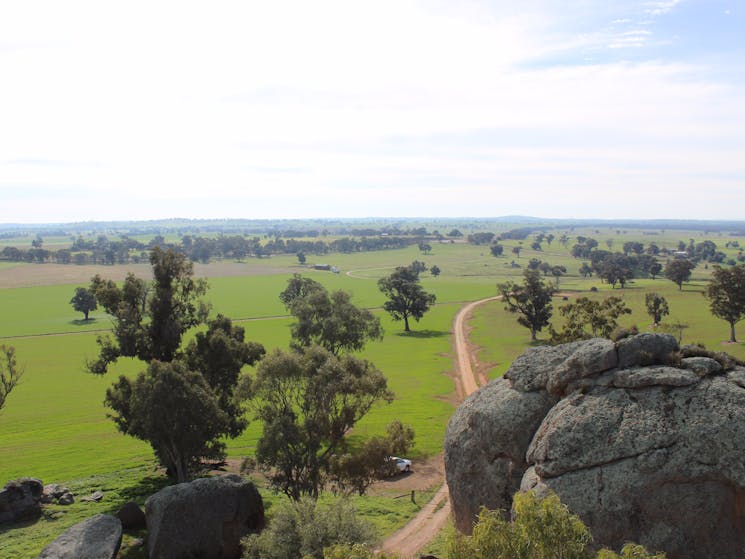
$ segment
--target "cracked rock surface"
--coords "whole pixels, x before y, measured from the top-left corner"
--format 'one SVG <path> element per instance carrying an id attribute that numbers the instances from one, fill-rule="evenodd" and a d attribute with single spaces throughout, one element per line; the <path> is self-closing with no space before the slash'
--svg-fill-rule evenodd
<path id="1" fill-rule="evenodd" d="M 513 494 L 519 490 L 552 491 L 590 527 L 596 545 L 619 549 L 626 541 L 636 541 L 651 550 L 665 551 L 669 559 L 698 558 L 745 558 L 745 368 L 729 362 L 726 367 L 708 356 L 681 357 L 674 339 L 667 335 L 643 334 L 616 344 L 607 340 L 591 340 L 554 347 L 533 348 L 518 358 L 506 375 L 473 394 L 457 409 L 448 426 L 445 444 L 446 473 L 457 528 L 468 533 L 481 506 L 509 511 Z"/>

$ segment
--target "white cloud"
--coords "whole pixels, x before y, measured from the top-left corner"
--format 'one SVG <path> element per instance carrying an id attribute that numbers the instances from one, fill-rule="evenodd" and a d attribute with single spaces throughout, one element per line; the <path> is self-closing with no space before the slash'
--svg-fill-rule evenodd
<path id="1" fill-rule="evenodd" d="M 647 2 L 647 13 L 648 13 L 654 16 L 663 15 L 673 10 L 683 0 L 659 0 L 657 1 Z"/>
<path id="2" fill-rule="evenodd" d="M 0 35 L 11 49 L 0 49 L 0 72 L 6 85 L 0 90 L 0 189 L 6 202 L 0 210 L 0 221 L 17 221 L 18 215 L 55 220 L 164 216 L 277 216 L 442 213 L 572 213 L 589 192 L 605 188 L 627 194 L 611 210 L 635 216 L 635 199 L 666 193 L 657 209 L 696 216 L 702 207 L 668 197 L 668 192 L 686 188 L 731 190 L 732 177 L 743 179 L 745 111 L 740 88 L 711 80 L 707 68 L 687 62 L 582 62 L 577 53 L 609 44 L 642 49 L 655 33 L 631 24 L 634 18 L 614 18 L 630 27 L 582 34 L 558 24 L 565 20 L 552 3 L 530 2 L 518 13 L 511 2 L 455 4 L 389 0 L 367 4 L 338 1 L 250 3 L 232 1 L 208 7 L 187 3 L 128 3 L 115 9 L 103 3 L 26 3 L 0 7 Z M 17 191 L 36 188 L 55 200 L 47 209 Z M 674 1 L 643 4 L 655 16 L 674 8 Z M 393 209 L 385 199 L 385 192 L 395 192 L 400 203 Z M 598 3 L 596 18 L 605 17 L 605 3 Z"/>

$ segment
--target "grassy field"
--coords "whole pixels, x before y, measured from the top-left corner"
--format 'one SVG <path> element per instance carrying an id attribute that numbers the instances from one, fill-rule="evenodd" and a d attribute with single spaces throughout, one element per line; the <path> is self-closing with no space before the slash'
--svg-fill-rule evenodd
<path id="1" fill-rule="evenodd" d="M 326 255 L 317 259 L 339 267 L 342 273 L 319 272 L 300 267 L 292 254 L 231 265 L 229 275 L 210 275 L 210 270 L 226 270 L 225 266 L 200 268 L 200 272 L 210 276 L 208 298 L 215 313 L 224 313 L 245 325 L 248 339 L 261 342 L 269 349 L 288 346 L 291 321 L 278 298 L 293 270 L 307 274 L 329 288 L 350 290 L 355 304 L 374 309 L 381 318 L 386 334 L 382 341 L 369 344 L 363 355 L 384 372 L 397 399 L 390 405 L 378 406 L 354 429 L 353 441 L 381 432 L 392 419 L 412 424 L 418 436 L 412 458 L 419 459 L 441 453 L 444 430 L 455 403 L 451 341 L 452 320 L 462 303 L 496 295 L 496 282 L 519 278 L 531 257 L 566 266 L 568 274 L 560 280 L 561 294 L 554 299 L 555 307 L 598 287 L 593 297 L 622 296 L 634 313 L 621 321 L 625 325 L 636 324 L 642 332 L 652 329 L 644 308 L 644 295 L 652 289 L 666 296 L 672 313 L 662 321 L 687 323 L 682 343 L 700 342 L 745 359 L 744 344 L 723 344 L 729 331 L 726 323 L 711 316 L 702 292 L 711 271 L 701 266 L 681 291 L 669 280 L 636 280 L 623 289 L 612 289 L 595 278 L 584 279 L 576 273 L 581 264 L 557 240 L 539 252 L 529 248 L 531 240 L 505 242 L 505 257 L 493 258 L 487 247 L 456 243 L 433 243 L 432 254 L 422 255 L 416 247 L 393 251 Z M 127 497 L 142 499 L 165 480 L 153 470 L 151 448 L 145 443 L 120 435 L 107 417 L 103 402 L 106 389 L 121 374 L 132 375 L 144 367 L 131 359 L 122 360 L 103 378 L 84 373 L 84 360 L 96 354 L 95 336 L 111 327 L 109 319 L 99 309 L 87 323 L 68 303 L 76 286 L 83 283 L 0 289 L 0 304 L 4 319 L 0 323 L 0 344 L 13 345 L 27 372 L 0 414 L 0 481 L 30 474 L 46 482 L 64 482 L 81 493 L 103 488 L 112 497 L 99 505 L 81 503 L 65 510 L 50 508 L 39 523 L 0 532 L 0 549 L 14 557 L 34 557 L 46 543 L 68 526 L 94 512 L 111 511 Z M 377 279 L 416 259 L 441 267 L 441 277 L 422 276 L 423 287 L 437 295 L 438 305 L 408 334 L 379 309 L 385 300 L 377 288 Z M 529 334 L 498 301 L 479 306 L 470 322 L 472 342 L 480 347 L 478 356 L 489 379 L 502 375 L 514 358 L 530 345 Z M 359 510 L 377 522 L 382 533 L 389 533 L 417 511 L 406 499 L 394 500 L 390 495 L 358 500 Z M 679 240 L 703 240 L 699 233 L 670 232 L 647 235 L 601 230 L 571 232 L 596 237 L 604 250 L 608 239 L 617 251 L 626 240 L 655 241 L 660 246 L 676 247 Z M 260 433 L 260 423 L 253 422 L 241 437 L 227 442 L 230 458 L 250 456 Z M 511 251 L 512 246 L 523 246 L 519 259 Z M 728 238 L 714 238 L 721 249 Z M 100 272 L 104 277 L 111 268 L 101 267 Z M 140 557 L 134 550 L 125 557 Z"/>

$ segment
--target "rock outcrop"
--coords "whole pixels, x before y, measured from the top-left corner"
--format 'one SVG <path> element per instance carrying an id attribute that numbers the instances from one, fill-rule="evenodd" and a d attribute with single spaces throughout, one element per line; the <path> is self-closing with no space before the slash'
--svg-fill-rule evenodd
<path id="1" fill-rule="evenodd" d="M 219 477 L 198 479 L 191 482 L 167 487 L 147 499 L 145 506 L 148 534 L 148 551 L 150 559 L 179 559 L 187 557 L 198 557 L 204 559 L 237 559 L 240 555 L 240 539 L 251 532 L 260 530 L 264 524 L 264 511 L 262 499 L 253 483 L 234 474 Z"/>
<path id="2" fill-rule="evenodd" d="M 745 558 L 745 369 L 733 360 L 679 352 L 674 337 L 654 334 L 641 334 L 617 343 L 597 339 L 551 347 L 532 348 L 518 358 L 505 376 L 472 395 L 460 406 L 449 423 L 446 439 L 446 471 L 457 528 L 468 532 L 481 506 L 509 511 L 513 494 L 518 490 L 553 491 L 589 526 L 596 544 L 618 549 L 626 541 L 637 541 L 649 549 L 666 551 L 669 559 Z"/>
<path id="3" fill-rule="evenodd" d="M 9 481 L 0 492 L 0 524 L 13 523 L 21 520 L 37 518 L 41 513 L 41 501 L 44 487 L 42 482 L 35 478 L 20 478 L 20 479 Z"/>
<path id="4" fill-rule="evenodd" d="M 125 530 L 137 530 L 146 528 L 146 518 L 144 513 L 136 502 L 126 502 L 119 510 L 116 515 Z"/>
<path id="5" fill-rule="evenodd" d="M 118 519 L 109 515 L 99 514 L 73 526 L 67 530 L 44 549 L 37 559 L 114 559 L 117 555 L 122 541 L 122 526 Z"/>

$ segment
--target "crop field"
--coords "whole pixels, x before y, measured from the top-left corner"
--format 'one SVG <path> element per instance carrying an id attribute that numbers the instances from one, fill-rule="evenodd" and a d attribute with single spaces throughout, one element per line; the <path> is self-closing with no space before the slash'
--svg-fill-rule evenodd
<path id="1" fill-rule="evenodd" d="M 432 243 L 432 254 L 422 254 L 415 246 L 398 250 L 348 254 L 308 255 L 308 266 L 300 266 L 294 255 L 194 266 L 198 275 L 208 278 L 212 314 L 224 313 L 245 327 L 247 339 L 263 343 L 267 350 L 289 347 L 291 319 L 277 297 L 293 273 L 305 273 L 328 288 L 351 291 L 354 304 L 372 309 L 381 319 L 386 334 L 383 340 L 369 344 L 362 355 L 382 370 L 396 396 L 392 404 L 378 406 L 354 428 L 352 443 L 381 432 L 393 418 L 414 426 L 417 442 L 411 456 L 414 460 L 437 456 L 442 450 L 444 431 L 455 404 L 451 334 L 453 318 L 463 303 L 496 295 L 496 283 L 510 279 L 517 282 L 531 257 L 566 266 L 567 275 L 559 279 L 560 294 L 554 298 L 555 326 L 560 324 L 557 308 L 579 296 L 604 297 L 612 294 L 623 298 L 634 313 L 621 318 L 621 325 L 636 324 L 641 332 L 653 330 L 644 308 L 644 295 L 651 290 L 666 296 L 671 312 L 662 322 L 688 325 L 681 331 L 683 343 L 703 342 L 709 349 L 723 350 L 745 359 L 744 344 L 726 344 L 728 324 L 711 316 L 703 291 L 711 271 L 701 264 L 681 290 L 666 278 L 632 280 L 624 289 L 613 289 L 594 277 L 582 278 L 577 271 L 582 262 L 558 242 L 558 238 L 538 252 L 530 248 L 531 241 L 504 241 L 504 256 L 495 259 L 487 247 L 457 242 Z M 89 490 L 109 486 L 113 501 L 105 505 L 75 505 L 68 515 L 63 509 L 19 530 L 0 530 L 0 550 L 12 549 L 15 557 L 32 557 L 63 529 L 92 512 L 108 511 L 126 498 L 138 498 L 165 481 L 154 469 L 152 451 L 146 443 L 119 434 L 103 405 L 106 390 L 120 374 L 133 375 L 145 367 L 132 359 L 121 359 L 106 376 L 98 377 L 84 371 L 85 359 L 96 356 L 96 337 L 111 328 L 110 318 L 99 308 L 88 322 L 68 304 L 76 287 L 89 283 L 81 269 L 72 281 L 46 272 L 48 264 L 0 264 L 0 275 L 25 274 L 28 287 L 0 287 L 0 344 L 13 345 L 26 374 L 0 413 L 0 482 L 26 475 Z M 497 300 L 478 307 L 469 323 L 471 341 L 478 349 L 479 371 L 489 380 L 502 375 L 514 358 L 531 345 L 529 334 Z M 381 310 L 384 300 L 376 280 L 415 259 L 442 269 L 440 277 L 422 274 L 423 288 L 437 295 L 437 305 L 408 333 Z M 644 235 L 641 231 L 576 230 L 571 235 L 594 236 L 602 249 L 618 249 L 630 239 L 674 249 L 680 240 L 711 238 L 731 258 L 738 251 L 723 248 L 729 237 L 677 231 Z M 359 509 L 376 519 L 382 534 L 389 533 L 417 511 L 403 502 L 377 496 L 360 499 Z M 227 442 L 229 458 L 238 460 L 252 454 L 262 426 L 253 420 L 243 435 Z M 131 267 L 141 274 L 142 266 L 84 267 L 106 277 L 122 278 Z M 311 270 L 315 261 L 339 267 L 339 274 Z M 521 245 L 519 259 L 510 249 Z M 545 329 L 538 337 L 545 341 L 549 334 Z"/>

